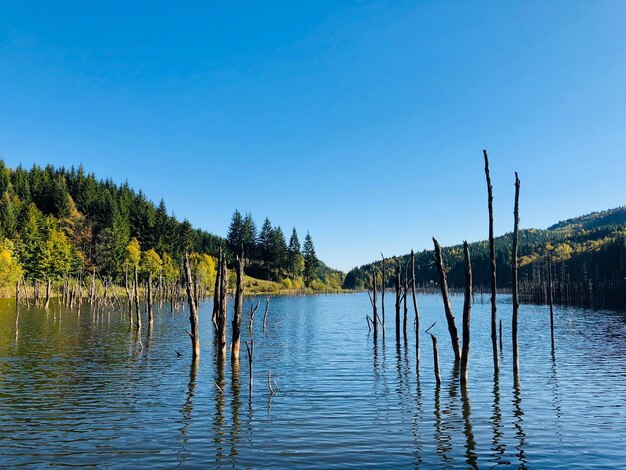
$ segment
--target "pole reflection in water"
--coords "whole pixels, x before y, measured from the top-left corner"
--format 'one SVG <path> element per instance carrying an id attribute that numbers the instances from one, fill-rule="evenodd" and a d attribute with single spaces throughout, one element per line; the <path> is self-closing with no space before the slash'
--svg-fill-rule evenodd
<path id="1" fill-rule="evenodd" d="M 466 437 L 466 461 L 469 466 L 473 468 L 478 468 L 477 462 L 476 445 L 471 420 L 471 408 L 467 384 L 461 385 L 462 411 L 464 426 L 464 433 Z"/>
<path id="2" fill-rule="evenodd" d="M 500 393 L 499 376 L 498 371 L 494 372 L 493 399 L 491 422 L 493 435 L 491 449 L 495 465 L 504 464 L 510 464 L 510 462 L 503 461 L 502 458 L 506 450 L 506 446 L 502 440 L 503 436 L 502 423 L 502 415 L 500 401 Z"/>
<path id="3" fill-rule="evenodd" d="M 239 360 L 236 358 L 232 360 L 231 379 L 231 386 L 232 394 L 231 403 L 232 415 L 231 438 L 230 458 L 234 458 L 238 455 L 237 446 L 239 442 L 239 416 L 241 404 L 240 395 L 240 382 L 239 375 L 240 369 Z M 232 460 L 233 465 L 236 465 L 236 460 Z"/>
<path id="4" fill-rule="evenodd" d="M 225 357 L 217 351 L 216 357 L 216 368 L 217 374 L 215 383 L 216 387 L 215 398 L 215 416 L 213 421 L 214 433 L 213 440 L 215 444 L 216 462 L 221 463 L 224 456 L 223 441 L 224 414 L 224 409 L 225 367 Z"/>
<path id="5" fill-rule="evenodd" d="M 420 434 L 420 430 L 419 425 L 422 418 L 422 392 L 419 374 L 418 373 L 416 385 L 416 395 L 415 404 L 416 406 L 413 423 L 413 432 L 415 447 L 414 455 L 415 457 L 415 466 L 418 467 L 423 463 L 422 453 L 423 455 L 422 437 Z"/>
<path id="6" fill-rule="evenodd" d="M 518 452 L 517 454 L 520 464 L 520 468 L 526 468 L 527 460 L 525 453 L 526 441 L 526 434 L 523 428 L 524 414 L 521 407 L 522 398 L 521 397 L 521 388 L 518 374 L 514 374 L 513 403 L 513 409 L 515 418 L 514 425 L 516 431 L 515 435 L 518 442 L 516 448 Z"/>
<path id="7" fill-rule="evenodd" d="M 557 377 L 557 368 L 554 345 L 553 343 L 551 351 L 551 380 L 552 384 L 553 398 L 552 402 L 555 413 L 556 423 L 556 427 L 555 431 L 559 439 L 559 442 L 562 446 L 563 442 L 563 438 L 561 428 L 561 419 L 562 413 L 559 388 Z"/>
<path id="8" fill-rule="evenodd" d="M 199 362 L 198 358 L 194 358 L 191 363 L 188 387 L 186 399 L 181 409 L 182 423 L 180 434 L 181 449 L 178 455 L 178 459 L 179 463 L 183 463 L 187 457 L 191 455 L 191 452 L 187 452 L 186 447 L 189 441 L 188 433 L 188 429 L 191 422 L 193 410 L 193 399 L 195 395 Z"/>

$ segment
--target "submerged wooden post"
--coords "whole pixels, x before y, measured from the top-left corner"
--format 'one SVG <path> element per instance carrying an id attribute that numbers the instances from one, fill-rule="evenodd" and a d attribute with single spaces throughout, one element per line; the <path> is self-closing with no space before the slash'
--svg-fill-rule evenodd
<path id="1" fill-rule="evenodd" d="M 551 257 L 548 253 L 548 297 L 550 312 L 550 318 L 551 340 L 551 344 L 553 350 L 554 348 L 554 321 L 553 300 L 553 296 L 552 266 Z"/>
<path id="2" fill-rule="evenodd" d="M 246 340 L 245 344 L 246 346 L 249 365 L 249 389 L 250 397 L 252 397 L 253 391 L 253 366 L 254 344 L 254 339 L 251 339 L 250 344 Z"/>
<path id="3" fill-rule="evenodd" d="M 221 279 L 222 248 L 220 247 L 219 251 L 217 268 L 216 271 L 216 276 L 214 288 L 214 299 L 212 313 L 212 323 L 217 334 L 218 328 L 218 316 L 220 308 L 220 301 Z"/>
<path id="4" fill-rule="evenodd" d="M 386 260 L 381 252 L 382 262 L 382 280 L 381 278 L 382 283 L 381 290 L 381 306 L 382 322 L 383 338 L 385 333 L 385 303 L 384 301 L 386 285 L 386 273 L 385 264 Z"/>
<path id="5" fill-rule="evenodd" d="M 51 279 L 48 278 L 46 281 L 45 303 L 44 309 L 45 307 L 46 311 L 49 307 L 49 305 L 51 294 Z"/>
<path id="6" fill-rule="evenodd" d="M 193 290 L 193 278 L 192 276 L 187 253 L 184 254 L 184 271 L 186 282 L 186 288 L 190 312 L 189 316 L 191 332 L 188 332 L 192 345 L 192 354 L 194 359 L 200 357 L 200 347 L 198 321 L 198 311 Z"/>
<path id="7" fill-rule="evenodd" d="M 499 324 L 499 343 L 501 353 L 503 349 L 503 342 L 502 335 L 503 327 L 503 323 L 502 319 L 500 319 Z"/>
<path id="8" fill-rule="evenodd" d="M 517 172 L 515 172 L 515 192 L 514 215 L 514 227 L 512 253 L 512 300 L 513 304 L 512 323 L 513 368 L 515 377 L 517 376 L 519 369 L 518 346 L 518 314 L 519 310 L 518 273 L 518 242 L 519 220 L 519 201 L 520 181 Z"/>
<path id="9" fill-rule="evenodd" d="M 153 308 L 152 301 L 153 303 L 152 294 L 152 272 L 148 271 L 147 292 L 147 309 L 149 325 L 152 326 L 153 324 Z M 198 304 L 196 301 L 196 305 Z"/>
<path id="10" fill-rule="evenodd" d="M 468 377 L 468 366 L 470 350 L 470 326 L 472 295 L 472 274 L 470 254 L 467 241 L 464 241 L 465 273 L 465 287 L 464 298 L 463 319 L 462 323 L 463 329 L 463 342 L 461 360 L 461 383 L 466 384 Z"/>
<path id="11" fill-rule="evenodd" d="M 372 307 L 372 314 L 373 320 L 372 320 L 374 331 L 374 340 L 376 343 L 378 332 L 378 325 L 377 302 L 377 275 L 375 267 L 373 267 L 372 272 L 372 294 L 368 293 Z"/>
<path id="12" fill-rule="evenodd" d="M 439 360 L 438 351 L 437 338 L 435 335 L 431 334 L 431 336 L 433 348 L 434 370 L 436 381 L 437 386 L 440 386 L 441 382 L 440 372 L 439 367 Z"/>
<path id="13" fill-rule="evenodd" d="M 453 314 L 448 291 L 447 277 L 443 263 L 441 248 L 437 240 L 433 237 L 436 264 L 439 275 L 440 283 L 440 288 L 443 300 L 444 308 L 449 332 L 456 363 L 460 360 L 461 354 L 457 328 L 455 323 L 455 319 Z"/>
<path id="14" fill-rule="evenodd" d="M 403 298 L 402 296 L 403 304 L 403 339 L 406 344 L 407 341 L 408 319 L 408 315 L 407 298 L 409 286 L 408 281 L 408 263 L 405 264 L 405 269 L 403 285 Z"/>
<path id="15" fill-rule="evenodd" d="M 411 259 L 412 279 L 411 283 L 412 297 L 414 309 L 415 317 L 416 348 L 416 368 L 419 373 L 420 355 L 420 339 L 419 335 L 420 329 L 420 324 L 419 313 L 416 296 L 416 290 L 415 267 L 415 259 L 414 252 L 415 251 L 411 250 Z"/>
<path id="16" fill-rule="evenodd" d="M 400 324 L 401 294 L 401 269 L 399 263 L 396 266 L 395 288 L 396 292 L 395 311 L 395 320 L 396 340 L 399 344 L 400 340 Z"/>
<path id="17" fill-rule="evenodd" d="M 266 301 L 263 319 L 263 331 L 266 332 L 266 323 L 269 306 L 270 298 L 268 297 L 266 297 Z"/>
<path id="18" fill-rule="evenodd" d="M 141 315 L 139 299 L 139 291 L 138 272 L 138 268 L 136 264 L 134 266 L 134 292 L 135 300 L 136 318 L 137 328 L 141 330 L 142 324 L 141 319 Z"/>
<path id="19" fill-rule="evenodd" d="M 226 256 L 222 252 L 221 273 L 220 278 L 221 282 L 220 289 L 220 310 L 218 314 L 218 347 L 221 355 L 225 355 L 226 349 L 227 310 L 228 296 L 228 278 L 227 274 Z"/>
<path id="20" fill-rule="evenodd" d="M 483 150 L 485 165 L 485 172 L 488 194 L 489 231 L 489 241 L 490 257 L 491 277 L 490 281 L 491 291 L 491 335 L 494 371 L 498 373 L 499 367 L 499 361 L 497 347 L 497 333 L 496 329 L 497 321 L 496 292 L 496 260 L 494 234 L 493 205 L 493 190 L 490 177 L 488 155 L 487 150 Z"/>
<path id="21" fill-rule="evenodd" d="M 19 281 L 20 280 L 16 281 L 15 293 L 16 305 L 16 310 L 20 311 L 19 310 Z"/>
<path id="22" fill-rule="evenodd" d="M 236 285 L 234 310 L 234 314 L 232 322 L 232 345 L 231 358 L 234 360 L 239 360 L 241 326 L 242 320 L 242 308 L 244 284 L 243 276 L 244 277 L 243 269 L 244 265 L 243 255 L 237 255 L 235 260 L 236 276 Z"/>

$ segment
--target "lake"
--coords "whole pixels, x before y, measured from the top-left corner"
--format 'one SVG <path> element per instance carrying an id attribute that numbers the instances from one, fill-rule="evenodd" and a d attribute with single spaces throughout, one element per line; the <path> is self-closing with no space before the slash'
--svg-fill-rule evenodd
<path id="1" fill-rule="evenodd" d="M 556 348 L 551 352 L 548 307 L 522 305 L 520 311 L 520 375 L 517 387 L 512 378 L 510 329 L 511 301 L 507 295 L 499 297 L 498 314 L 505 324 L 500 376 L 494 379 L 490 335 L 490 304 L 477 298 L 472 311 L 472 336 L 468 391 L 463 394 L 453 368 L 453 358 L 441 300 L 437 295 L 419 295 L 422 331 L 420 372 L 416 371 L 415 336 L 411 328 L 407 344 L 395 342 L 393 295 L 386 296 L 387 338 L 375 347 L 364 317 L 372 312 L 366 293 L 354 294 L 271 298 L 266 333 L 262 328 L 263 301 L 256 314 L 254 328 L 253 391 L 250 395 L 248 359 L 243 341 L 239 367 L 215 359 L 210 302 L 203 303 L 200 310 L 202 354 L 198 365 L 192 364 L 187 311 L 170 314 L 168 306 L 156 312 L 152 332 L 145 324 L 140 336 L 129 330 L 126 314 L 116 309 L 92 311 L 84 305 L 80 313 L 52 306 L 49 311 L 21 308 L 17 325 L 14 301 L 0 300 L 0 465 L 7 467 L 61 465 L 116 467 L 184 466 L 188 467 L 447 468 L 488 468 L 498 465 L 533 468 L 618 468 L 626 466 L 626 316 L 622 313 L 555 307 Z M 432 330 L 439 338 L 442 386 L 435 386 L 431 340 L 424 330 L 436 321 Z M 452 296 L 453 308 L 460 329 L 463 296 Z M 248 339 L 247 316 L 251 299 L 245 299 L 242 339 Z M 279 391 L 271 397 L 266 379 L 269 369 Z"/>

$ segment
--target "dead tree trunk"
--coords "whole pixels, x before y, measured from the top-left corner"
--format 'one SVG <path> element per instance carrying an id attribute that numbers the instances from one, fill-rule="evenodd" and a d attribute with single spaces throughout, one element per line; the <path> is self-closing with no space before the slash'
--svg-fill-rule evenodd
<path id="1" fill-rule="evenodd" d="M 220 289 L 220 298 L 218 320 L 218 348 L 221 355 L 225 355 L 226 351 L 226 337 L 227 315 L 228 289 L 227 267 L 226 264 L 225 254 L 222 252 L 221 271 L 220 278 L 221 282 Z"/>
<path id="2" fill-rule="evenodd" d="M 148 271 L 147 290 L 147 309 L 149 325 L 152 326 L 153 324 L 153 310 L 152 287 L 152 272 Z"/>
<path id="3" fill-rule="evenodd" d="M 186 288 L 190 312 L 189 316 L 191 332 L 188 332 L 192 345 L 192 357 L 195 359 L 200 356 L 200 346 L 198 322 L 198 311 L 193 292 L 193 281 L 187 253 L 184 254 L 184 267 L 186 283 Z"/>
<path id="4" fill-rule="evenodd" d="M 232 332 L 233 336 L 232 341 L 232 347 L 231 356 L 232 360 L 236 361 L 239 359 L 241 326 L 242 320 L 242 308 L 244 285 L 244 264 L 243 255 L 237 255 L 235 263 L 236 273 L 236 285 L 234 310 L 234 314 L 232 322 Z"/>
<path id="5" fill-rule="evenodd" d="M 49 307 L 49 305 L 51 294 L 51 279 L 48 278 L 46 281 L 46 286 L 45 301 L 45 305 L 44 307 L 46 311 Z"/>
<path id="6" fill-rule="evenodd" d="M 420 328 L 420 322 L 419 313 L 416 296 L 416 290 L 415 267 L 415 261 L 414 252 L 415 251 L 411 250 L 411 266 L 412 274 L 411 287 L 413 304 L 414 308 L 415 318 L 416 348 L 416 368 L 419 372 L 420 356 L 420 340 L 419 336 Z"/>
<path id="7" fill-rule="evenodd" d="M 490 177 L 488 155 L 486 150 L 483 149 L 485 165 L 485 171 L 488 194 L 489 231 L 489 239 L 491 274 L 490 285 L 491 283 L 491 336 L 494 372 L 498 373 L 499 367 L 499 363 L 497 347 L 497 318 L 496 295 L 496 260 L 494 234 L 493 205 L 493 190 Z"/>
<path id="8" fill-rule="evenodd" d="M 437 340 L 436 335 L 435 337 L 432 333 L 431 336 L 433 348 L 434 370 L 436 381 L 437 386 L 441 386 L 441 379 L 439 367 L 439 360 Z"/>
<path id="9" fill-rule="evenodd" d="M 247 341 L 245 342 L 247 351 L 249 366 L 249 390 L 250 398 L 252 398 L 253 392 L 253 366 L 254 344 L 254 339 L 251 339 L 250 343 Z"/>
<path id="10" fill-rule="evenodd" d="M 400 320 L 401 298 L 401 269 L 399 263 L 396 267 L 395 288 L 396 292 L 395 311 L 395 317 L 396 325 L 395 323 L 396 336 L 396 340 L 399 344 L 400 340 L 400 326 L 401 318 Z"/>
<path id="11" fill-rule="evenodd" d="M 263 328 L 264 334 L 266 331 L 266 323 L 268 312 L 270 299 L 271 298 L 267 297 L 265 307 L 263 321 Z"/>
<path id="12" fill-rule="evenodd" d="M 138 272 L 138 268 L 136 264 L 134 267 L 134 293 L 135 301 L 136 317 L 137 329 L 141 329 L 142 326 L 141 321 L 141 315 L 139 299 L 139 293 Z"/>
<path id="13" fill-rule="evenodd" d="M 512 253 L 512 300 L 513 304 L 512 323 L 513 369 L 514 367 L 514 375 L 517 376 L 519 369 L 518 346 L 518 314 L 519 310 L 518 285 L 518 242 L 519 220 L 519 201 L 520 181 L 517 172 L 515 174 L 515 193 L 514 216 L 514 227 Z"/>
<path id="14" fill-rule="evenodd" d="M 385 328 L 385 304 L 384 297 L 385 299 L 386 279 L 386 260 L 381 252 L 382 262 L 382 277 L 381 282 L 382 280 L 381 293 L 381 306 L 382 322 L 383 338 L 384 340 Z"/>
<path id="15" fill-rule="evenodd" d="M 441 249 L 439 244 L 435 238 L 433 238 L 435 253 L 435 258 L 440 281 L 440 288 L 443 300 L 444 308 L 449 332 L 456 363 L 460 360 L 460 348 L 457 328 L 455 323 L 455 319 L 453 314 L 448 291 L 447 278 L 446 272 L 444 267 Z"/>
<path id="16" fill-rule="evenodd" d="M 464 245 L 465 267 L 465 289 L 464 298 L 463 321 L 463 340 L 461 360 L 461 382 L 466 385 L 468 376 L 468 366 L 470 350 L 470 325 L 472 298 L 472 274 L 470 254 L 467 242 L 465 240 Z"/>
<path id="17" fill-rule="evenodd" d="M 373 322 L 372 320 L 374 331 L 374 342 L 377 342 L 378 328 L 377 300 L 377 275 L 375 267 L 372 270 L 372 294 L 368 293 L 372 307 L 372 312 Z"/>
<path id="18" fill-rule="evenodd" d="M 20 280 L 16 281 L 15 293 L 16 305 L 16 310 L 20 311 L 19 310 L 19 300 L 20 302 L 19 293 L 20 295 L 19 286 L 19 281 Z"/>
<path id="19" fill-rule="evenodd" d="M 551 257 L 548 253 L 548 297 L 550 312 L 550 318 L 551 340 L 551 344 L 553 350 L 554 348 L 554 322 L 553 299 L 553 295 L 552 266 Z"/>
<path id="20" fill-rule="evenodd" d="M 248 325 L 249 329 L 249 334 L 253 335 L 253 329 L 254 315 L 260 304 L 260 299 L 255 305 L 251 304 L 250 306 L 249 323 Z"/>
<path id="21" fill-rule="evenodd" d="M 221 278 L 222 251 L 220 247 L 219 251 L 218 260 L 214 290 L 214 298 L 212 314 L 212 323 L 216 332 L 218 331 L 218 315 L 220 307 Z"/>
<path id="22" fill-rule="evenodd" d="M 409 285 L 408 284 L 408 264 L 409 263 L 405 264 L 405 269 L 403 285 L 403 294 L 402 298 L 403 304 L 403 339 L 406 345 L 407 341 L 408 319 L 408 315 L 407 298 Z"/>
<path id="23" fill-rule="evenodd" d="M 134 322 L 132 308 L 132 297 L 129 285 L 128 274 L 128 269 L 126 266 L 124 274 L 124 283 L 125 291 L 127 296 L 128 304 L 129 319 L 130 325 L 132 328 Z"/>

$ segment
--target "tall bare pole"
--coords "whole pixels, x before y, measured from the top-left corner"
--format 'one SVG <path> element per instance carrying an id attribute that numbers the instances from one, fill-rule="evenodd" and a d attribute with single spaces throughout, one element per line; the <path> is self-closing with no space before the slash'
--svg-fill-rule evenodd
<path id="1" fill-rule="evenodd" d="M 419 311 L 417 303 L 416 294 L 415 264 L 415 259 L 414 252 L 415 251 L 411 250 L 411 266 L 412 274 L 411 287 L 413 304 L 414 308 L 415 318 L 416 348 L 416 369 L 419 373 L 420 357 L 420 339 L 419 335 L 420 329 L 420 324 Z"/>
<path id="2" fill-rule="evenodd" d="M 242 309 L 244 284 L 243 280 L 244 276 L 244 262 L 243 255 L 237 255 L 235 263 L 236 273 L 236 286 L 235 295 L 234 314 L 232 322 L 232 332 L 233 336 L 232 341 L 232 346 L 231 357 L 233 361 L 237 361 L 239 358 L 241 325 L 242 321 Z"/>
<path id="3" fill-rule="evenodd" d="M 435 251 L 435 259 L 440 281 L 440 285 L 446 318 L 452 346 L 457 367 L 461 357 L 461 353 L 457 329 L 452 309 L 448 291 L 447 278 L 442 256 L 441 248 L 437 240 L 433 236 L 433 240 Z"/>
<path id="4" fill-rule="evenodd" d="M 381 306 L 382 322 L 383 338 L 385 333 L 385 302 L 384 302 L 386 283 L 386 271 L 385 267 L 386 261 L 384 256 L 381 252 L 382 262 L 382 277 L 381 282 L 382 280 L 381 291 Z"/>
<path id="5" fill-rule="evenodd" d="M 470 350 L 470 323 L 471 315 L 472 293 L 472 274 L 470 254 L 467 242 L 464 240 L 465 273 L 465 281 L 464 302 L 462 326 L 463 326 L 463 341 L 461 359 L 461 383 L 467 383 L 468 375 L 468 366 Z"/>
<path id="6" fill-rule="evenodd" d="M 487 185 L 488 195 L 489 229 L 489 245 L 490 253 L 491 275 L 491 335 L 493 359 L 494 371 L 496 374 L 499 370 L 499 359 L 497 345 L 497 317 L 496 294 L 496 260 L 494 234 L 493 205 L 493 190 L 490 177 L 488 155 L 487 150 L 483 150 L 485 165 L 485 173 Z"/>
<path id="7" fill-rule="evenodd" d="M 548 255 L 548 289 L 548 298 L 550 310 L 550 318 L 551 340 L 551 346 L 554 351 L 554 322 L 553 299 L 553 289 L 552 270 L 552 266 L 551 257 L 549 253 Z"/>
<path id="8" fill-rule="evenodd" d="M 513 368 L 515 377 L 517 377 L 519 370 L 518 345 L 518 316 L 519 308 L 518 275 L 518 242 L 519 220 L 519 200 L 520 182 L 517 172 L 515 174 L 515 192 L 514 215 L 514 227 L 512 253 L 512 300 L 513 304 L 512 323 Z"/>
<path id="9" fill-rule="evenodd" d="M 193 278 L 192 276 L 187 253 L 184 254 L 184 267 L 186 283 L 186 288 L 190 312 L 189 316 L 191 332 L 188 332 L 192 345 L 192 353 L 194 360 L 200 356 L 200 347 L 198 321 L 199 319 L 198 314 L 198 310 L 193 289 Z"/>

